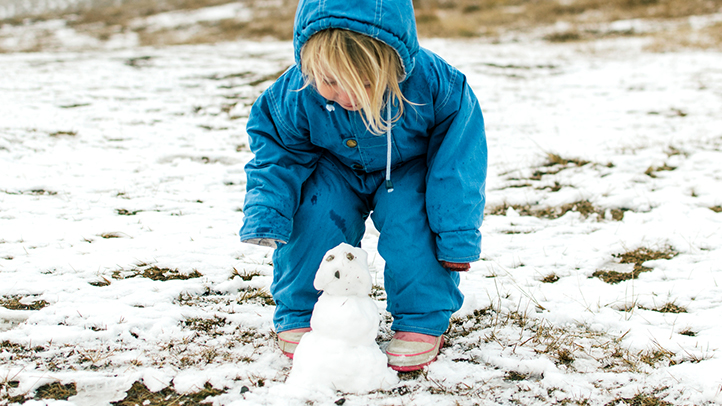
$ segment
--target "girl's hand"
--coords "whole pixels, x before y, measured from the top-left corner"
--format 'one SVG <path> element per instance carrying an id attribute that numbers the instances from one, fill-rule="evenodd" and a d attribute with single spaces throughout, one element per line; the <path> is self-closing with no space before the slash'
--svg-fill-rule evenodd
<path id="1" fill-rule="evenodd" d="M 470 263 L 455 263 L 444 261 L 440 261 L 440 264 L 445 268 L 451 271 L 455 271 L 460 272 L 468 271 L 470 268 Z"/>

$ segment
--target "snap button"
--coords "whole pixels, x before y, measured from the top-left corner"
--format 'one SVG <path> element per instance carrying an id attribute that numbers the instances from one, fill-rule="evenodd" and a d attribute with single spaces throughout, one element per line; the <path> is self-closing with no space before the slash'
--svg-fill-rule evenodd
<path id="1" fill-rule="evenodd" d="M 358 145 L 357 141 L 353 140 L 354 139 L 350 139 L 345 142 L 346 146 L 350 148 L 354 148 Z"/>

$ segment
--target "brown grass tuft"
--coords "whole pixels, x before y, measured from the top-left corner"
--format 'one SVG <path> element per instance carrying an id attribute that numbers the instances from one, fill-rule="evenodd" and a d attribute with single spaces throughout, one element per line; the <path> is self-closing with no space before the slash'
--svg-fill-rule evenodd
<path id="1" fill-rule="evenodd" d="M 232 279 L 236 277 L 236 276 L 240 278 L 244 281 L 251 281 L 254 277 L 263 275 L 260 271 L 256 270 L 249 271 L 244 269 L 240 271 L 234 267 L 231 275 L 229 279 Z"/>
<path id="2" fill-rule="evenodd" d="M 212 318 L 188 318 L 183 321 L 183 325 L 187 328 L 191 330 L 205 333 L 214 337 L 215 337 L 224 333 L 218 330 L 227 325 L 228 323 L 225 317 L 221 317 L 215 314 Z"/>
<path id="3" fill-rule="evenodd" d="M 611 270 L 598 270 L 593 273 L 591 277 L 597 277 L 607 283 L 613 284 L 632 279 L 637 279 L 641 273 L 650 271 L 653 269 L 643 266 L 646 261 L 662 259 L 670 259 L 679 254 L 672 247 L 667 246 L 659 250 L 653 250 L 645 247 L 641 247 L 621 254 L 614 254 L 614 258 L 619 258 L 620 263 L 633 264 L 634 266 L 632 272 L 619 272 Z"/>
<path id="4" fill-rule="evenodd" d="M 178 269 L 162 268 L 154 265 L 152 266 L 142 263 L 137 265 L 137 267 L 129 271 L 121 270 L 113 271 L 112 276 L 113 279 L 121 280 L 138 277 L 146 278 L 157 281 L 180 280 L 185 280 L 202 277 L 203 275 L 196 270 L 189 273 L 181 273 Z"/>
<path id="5" fill-rule="evenodd" d="M 55 382 L 53 383 L 44 385 L 40 387 L 36 390 L 35 399 L 48 399 L 65 400 L 67 401 L 69 397 L 77 395 L 77 391 L 75 382 L 63 385 L 59 382 Z"/>
<path id="6" fill-rule="evenodd" d="M 679 332 L 680 335 L 684 335 L 686 336 L 693 337 L 697 336 L 698 333 L 695 331 L 689 328 L 687 328 Z"/>
<path id="7" fill-rule="evenodd" d="M 45 307 L 49 304 L 47 301 L 43 300 L 32 301 L 30 304 L 21 303 L 21 300 L 25 298 L 21 296 L 2 296 L 0 299 L 0 306 L 1 306 L 10 310 L 39 310 Z"/>
<path id="8" fill-rule="evenodd" d="M 596 270 L 592 275 L 592 277 L 596 277 L 602 280 L 603 282 L 611 284 L 616 284 L 626 280 L 637 279 L 639 275 L 642 271 L 623 272 L 619 272 L 611 270 Z"/>
<path id="9" fill-rule="evenodd" d="M 658 167 L 652 166 L 649 167 L 644 173 L 652 178 L 656 178 L 657 177 L 656 173 L 658 172 L 665 171 L 672 171 L 676 169 L 676 167 L 669 166 L 669 165 L 665 163 L 664 165 Z"/>
<path id="10" fill-rule="evenodd" d="M 681 306 L 680 306 L 673 302 L 668 302 L 663 305 L 653 309 L 650 309 L 661 313 L 686 313 L 687 309 Z"/>
<path id="11" fill-rule="evenodd" d="M 546 283 L 554 283 L 560 280 L 560 277 L 554 273 L 550 273 L 543 278 L 542 277 L 541 282 Z"/>
<path id="12" fill-rule="evenodd" d="M 504 380 L 509 381 L 521 381 L 529 379 L 529 375 L 515 371 L 508 371 L 505 375 Z"/>
<path id="13" fill-rule="evenodd" d="M 678 255 L 678 252 L 670 246 L 666 246 L 659 250 L 655 250 L 644 247 L 637 248 L 637 249 L 620 254 L 615 254 L 614 257 L 619 258 L 621 263 L 635 264 L 635 267 L 641 267 L 641 264 L 647 261 L 661 259 L 671 259 Z"/>
<path id="14" fill-rule="evenodd" d="M 604 405 L 607 406 L 672 406 L 672 404 L 658 398 L 653 395 L 649 394 L 638 394 L 631 398 L 618 398 Z"/>

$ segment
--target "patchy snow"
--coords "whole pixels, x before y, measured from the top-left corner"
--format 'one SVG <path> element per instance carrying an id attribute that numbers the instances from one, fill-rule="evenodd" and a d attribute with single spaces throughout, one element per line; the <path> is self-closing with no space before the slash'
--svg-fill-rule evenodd
<path id="1" fill-rule="evenodd" d="M 343 397 L 348 405 L 492 405 L 571 403 L 605 405 L 613 400 L 647 393 L 676 405 L 722 404 L 722 324 L 722 212 L 722 53 L 705 51 L 656 54 L 643 51 L 644 40 L 629 38 L 599 42 L 553 45 L 541 43 L 487 44 L 471 41 L 427 40 L 422 42 L 465 72 L 485 112 L 489 146 L 488 213 L 484 225 L 484 258 L 461 276 L 466 303 L 456 317 L 438 361 L 421 374 L 406 376 L 391 390 L 360 394 L 308 394 L 307 400 L 328 405 Z M 276 74 L 294 62 L 291 43 L 241 42 L 227 44 L 97 51 L 1 54 L 0 101 L 0 301 L 0 397 L 28 394 L 48 382 L 76 383 L 77 395 L 47 404 L 104 405 L 123 399 L 133 383 L 140 380 L 154 392 L 171 385 L 179 393 L 197 392 L 207 383 L 226 392 L 210 399 L 215 405 L 287 405 L 296 397 L 284 383 L 293 365 L 275 346 L 271 324 L 272 304 L 265 293 L 272 280 L 271 249 L 238 243 L 245 178 L 243 166 L 251 157 L 244 128 L 250 105 Z M 636 265 L 621 262 L 620 255 L 640 248 L 670 253 L 669 257 L 646 261 L 638 278 L 610 284 L 593 275 L 600 271 L 632 272 Z M 384 261 L 375 250 L 378 233 L 370 226 L 362 245 L 369 253 L 373 285 L 382 286 Z M 388 316 L 382 314 L 379 342 L 390 339 Z M 584 216 L 579 206 L 586 200 L 597 211 Z M 376 287 L 372 296 L 383 310 L 383 291 Z M 546 167 L 550 153 L 566 160 Z M 575 203 L 577 208 L 562 214 L 563 206 Z M 558 215 L 529 216 L 544 210 Z"/>
<path id="2" fill-rule="evenodd" d="M 180 10 L 162 13 L 143 18 L 136 19 L 128 25 L 132 28 L 146 27 L 148 32 L 152 32 L 167 29 L 174 29 L 199 23 L 206 22 L 212 22 L 225 20 L 250 21 L 252 17 L 252 12 L 245 4 L 239 3 L 231 3 L 223 5 L 203 8 L 195 10 Z"/>

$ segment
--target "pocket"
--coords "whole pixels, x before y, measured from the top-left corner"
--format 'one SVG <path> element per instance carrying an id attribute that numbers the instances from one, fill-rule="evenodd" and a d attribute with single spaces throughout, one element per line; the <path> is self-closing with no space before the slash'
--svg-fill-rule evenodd
<path id="1" fill-rule="evenodd" d="M 380 135 L 361 138 L 357 139 L 359 153 L 368 172 L 385 170 L 387 163 L 387 139 L 386 135 Z M 391 163 L 392 167 L 401 163 L 401 157 L 392 135 L 392 156 Z"/>

